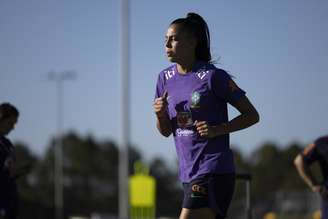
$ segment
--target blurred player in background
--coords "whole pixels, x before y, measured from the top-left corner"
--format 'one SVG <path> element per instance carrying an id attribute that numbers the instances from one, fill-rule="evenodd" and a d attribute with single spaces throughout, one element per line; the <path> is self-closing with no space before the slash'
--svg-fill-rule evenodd
<path id="1" fill-rule="evenodd" d="M 233 155 L 229 145 L 229 133 L 249 127 L 259 121 L 259 114 L 246 96 L 244 91 L 238 87 L 227 72 L 214 66 L 211 61 L 210 42 L 210 37 L 207 24 L 201 16 L 195 13 L 188 13 L 186 18 L 180 18 L 173 21 L 168 28 L 165 38 L 165 48 L 168 59 L 175 64 L 160 72 L 157 83 L 155 98 L 153 106 L 157 119 L 157 128 L 162 135 L 167 137 L 173 134 L 179 162 L 179 176 L 184 188 L 184 197 L 180 219 L 200 218 L 204 219 L 225 218 L 233 195 L 235 180 L 235 173 Z M 235 107 L 241 114 L 229 122 L 227 107 L 228 103 Z"/>
<path id="2" fill-rule="evenodd" d="M 19 116 L 18 110 L 12 105 L 8 103 L 0 104 L 0 218 L 11 219 L 17 219 L 17 188 L 15 180 L 16 176 L 16 162 L 15 149 L 13 145 L 7 137 L 6 137 L 14 128 Z"/>
<path id="3" fill-rule="evenodd" d="M 321 203 L 322 219 L 328 219 L 328 160 L 328 136 L 324 136 L 319 138 L 313 143 L 309 144 L 301 153 L 296 156 L 294 163 L 298 172 L 300 176 L 313 192 L 320 194 L 321 198 Z M 320 167 L 323 178 L 323 182 L 319 182 L 314 176 L 310 168 L 310 167 L 315 161 L 319 162 Z"/>

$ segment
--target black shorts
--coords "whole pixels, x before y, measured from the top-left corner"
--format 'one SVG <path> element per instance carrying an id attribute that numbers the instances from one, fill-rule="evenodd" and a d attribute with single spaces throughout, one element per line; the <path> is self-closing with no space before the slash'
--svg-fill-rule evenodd
<path id="1" fill-rule="evenodd" d="M 227 213 L 228 208 L 232 199 L 235 183 L 235 173 L 231 174 L 206 174 L 199 177 L 189 183 L 183 183 L 184 193 L 183 205 L 182 206 L 183 208 L 192 209 L 206 208 L 210 208 L 215 211 L 217 219 L 225 218 Z"/>

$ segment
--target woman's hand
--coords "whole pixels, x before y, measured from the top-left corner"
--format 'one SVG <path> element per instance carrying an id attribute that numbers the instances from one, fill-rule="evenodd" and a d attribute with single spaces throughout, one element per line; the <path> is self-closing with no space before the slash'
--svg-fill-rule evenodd
<path id="1" fill-rule="evenodd" d="M 216 126 L 209 126 L 207 122 L 205 121 L 197 121 L 196 119 L 195 123 L 194 123 L 198 133 L 201 137 L 210 138 L 211 138 L 224 134 L 223 129 L 224 124 Z"/>
<path id="2" fill-rule="evenodd" d="M 162 96 L 163 97 L 156 98 L 154 102 L 153 107 L 157 117 L 157 123 L 156 121 L 157 128 L 162 135 L 166 137 L 168 137 L 172 132 L 169 115 L 168 116 L 167 108 L 168 104 L 167 100 L 168 96 L 168 92 L 166 91 L 165 91 Z"/>
<path id="3" fill-rule="evenodd" d="M 168 103 L 167 101 L 168 93 L 166 90 L 163 94 L 163 96 L 155 99 L 153 106 L 155 112 L 158 118 L 161 118 L 167 115 L 167 111 L 166 111 Z"/>

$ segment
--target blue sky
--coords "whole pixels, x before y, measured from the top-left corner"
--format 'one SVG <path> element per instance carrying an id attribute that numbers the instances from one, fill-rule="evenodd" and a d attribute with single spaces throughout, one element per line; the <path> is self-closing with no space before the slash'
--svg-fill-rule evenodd
<path id="1" fill-rule="evenodd" d="M 166 139 L 159 135 L 155 127 L 155 118 L 152 108 L 156 80 L 159 72 L 170 64 L 165 58 L 164 47 L 164 36 L 169 23 L 176 18 L 185 16 L 187 12 L 194 11 L 203 16 L 210 28 L 212 43 L 212 51 L 214 58 L 219 58 L 218 67 L 223 68 L 235 76 L 235 80 L 245 91 L 260 113 L 261 117 L 260 123 L 246 130 L 231 134 L 231 143 L 245 154 L 249 154 L 265 142 L 273 141 L 283 146 L 295 141 L 307 144 L 319 136 L 328 133 L 327 129 L 328 119 L 326 114 L 328 107 L 326 96 L 328 92 L 328 28 L 328 2 L 324 0 L 310 1 L 306 0 L 248 1 L 241 0 L 161 1 L 131 0 L 131 55 L 131 82 L 131 142 L 141 150 L 147 160 L 159 155 L 170 161 L 176 160 L 173 138 Z M 77 0 L 65 1 L 33 0 L 28 1 L 2 0 L 0 4 L 0 102 L 9 101 L 18 107 L 21 112 L 20 120 L 15 131 L 8 136 L 15 141 L 25 141 L 35 153 L 42 154 L 49 142 L 56 132 L 56 91 L 55 84 L 47 80 L 47 73 L 51 71 L 61 72 L 73 69 L 78 73 L 77 80 L 64 82 L 64 131 L 73 130 L 84 136 L 91 134 L 99 140 L 110 139 L 118 141 L 121 115 L 119 82 L 119 1 L 97 1 Z M 230 108 L 230 118 L 236 116 L 236 111 Z"/>

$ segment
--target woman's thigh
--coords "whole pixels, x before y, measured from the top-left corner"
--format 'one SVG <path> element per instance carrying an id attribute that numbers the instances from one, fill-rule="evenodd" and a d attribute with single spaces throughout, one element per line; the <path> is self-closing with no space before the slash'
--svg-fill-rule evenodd
<path id="1" fill-rule="evenodd" d="M 214 211 L 212 209 L 208 208 L 191 209 L 183 208 L 180 215 L 179 219 L 215 219 L 216 215 Z"/>
<path id="2" fill-rule="evenodd" d="M 182 205 L 183 210 L 181 215 L 185 215 L 203 213 L 210 214 L 207 212 L 214 213 L 215 218 L 225 218 L 232 198 L 234 187 L 235 178 L 234 174 L 208 174 L 194 180 L 190 183 L 184 183 L 184 199 Z"/>

